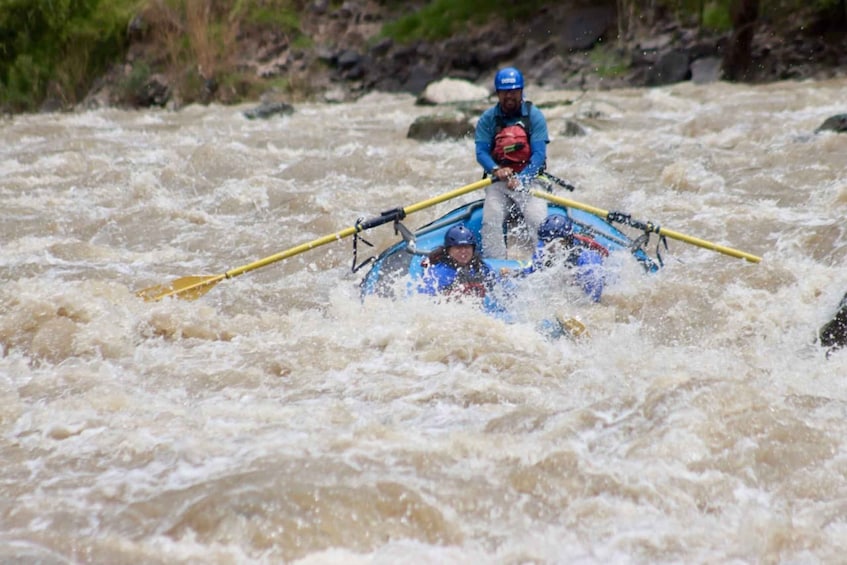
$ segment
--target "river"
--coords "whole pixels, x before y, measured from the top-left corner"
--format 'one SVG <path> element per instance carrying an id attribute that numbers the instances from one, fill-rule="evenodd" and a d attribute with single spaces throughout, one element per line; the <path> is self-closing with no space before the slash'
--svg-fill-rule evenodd
<path id="1" fill-rule="evenodd" d="M 362 271 L 353 274 L 350 237 L 220 282 L 199 300 L 142 301 L 134 292 L 188 275 L 218 274 L 349 227 L 386 210 L 423 201 L 479 180 L 471 140 L 421 143 L 405 137 L 414 118 L 435 112 L 406 95 L 375 93 L 347 104 L 299 104 L 292 115 L 251 121 L 242 114 L 251 107 L 191 106 L 177 112 L 115 110 L 7 117 L 0 122 L 0 454 L 0 562 L 45 564 L 426 563 L 834 563 L 847 553 L 847 351 L 827 357 L 814 338 L 846 290 L 847 135 L 814 131 L 827 117 L 844 112 L 845 79 L 750 86 L 724 83 L 581 93 L 527 89 L 527 96 L 545 109 L 551 134 L 547 169 L 578 187 L 563 196 L 762 257 L 758 264 L 671 239 L 660 272 L 649 274 L 625 260 L 599 305 L 574 304 L 570 312 L 588 326 L 590 338 L 549 340 L 528 323 L 505 323 L 464 304 L 358 299 Z M 403 222 L 414 229 L 483 194 L 477 191 L 411 214 Z M 358 242 L 359 261 L 397 240 L 390 223 L 362 234 L 374 247 Z M 564 136 L 568 119 L 582 123 L 587 136 Z"/>

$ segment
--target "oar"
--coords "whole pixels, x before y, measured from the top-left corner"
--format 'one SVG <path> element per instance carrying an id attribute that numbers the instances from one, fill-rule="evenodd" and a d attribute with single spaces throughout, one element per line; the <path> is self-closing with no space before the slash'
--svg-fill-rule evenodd
<path id="1" fill-rule="evenodd" d="M 157 301 L 170 296 L 191 300 L 201 297 L 222 280 L 231 278 L 347 237 L 362 231 L 396 220 L 401 220 L 407 215 L 485 187 L 493 182 L 489 177 L 479 181 L 404 208 L 385 211 L 378 217 L 367 220 L 340 231 L 297 246 L 243 266 L 237 267 L 218 275 L 196 275 L 179 278 L 167 284 L 153 286 L 137 291 L 136 295 L 147 301 Z"/>
<path id="2" fill-rule="evenodd" d="M 568 207 L 576 208 L 598 216 L 609 221 L 619 221 L 636 228 L 641 229 L 684 242 L 731 256 L 744 259 L 750 262 L 759 263 L 761 258 L 751 254 L 660 227 L 651 223 L 631 219 L 628 215 L 617 212 L 611 212 L 585 204 L 537 190 L 532 190 L 531 195 Z"/>

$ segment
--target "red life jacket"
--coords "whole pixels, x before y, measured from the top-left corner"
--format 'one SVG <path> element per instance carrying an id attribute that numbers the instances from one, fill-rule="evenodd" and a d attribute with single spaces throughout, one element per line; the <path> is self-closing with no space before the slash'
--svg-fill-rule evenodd
<path id="1" fill-rule="evenodd" d="M 608 249 L 601 244 L 595 240 L 587 236 L 579 234 L 573 234 L 574 242 L 587 248 L 598 252 L 601 256 L 606 257 L 609 255 Z"/>
<path id="2" fill-rule="evenodd" d="M 515 172 L 519 172 L 527 166 L 531 156 L 531 150 L 528 132 L 521 122 L 513 125 L 503 127 L 495 136 L 492 155 L 499 166 L 508 166 Z"/>
<path id="3" fill-rule="evenodd" d="M 503 116 L 496 115 L 497 125 L 493 142 L 492 156 L 499 166 L 509 167 L 516 173 L 522 171 L 528 164 L 531 157 L 529 115 L 521 117 L 519 121 L 511 125 L 506 125 Z M 524 101 L 530 113 L 531 111 L 531 101 Z"/>

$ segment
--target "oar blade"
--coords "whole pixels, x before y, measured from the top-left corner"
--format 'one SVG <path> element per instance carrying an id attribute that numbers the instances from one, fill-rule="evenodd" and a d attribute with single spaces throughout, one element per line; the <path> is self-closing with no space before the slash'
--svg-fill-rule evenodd
<path id="1" fill-rule="evenodd" d="M 164 298 L 171 296 L 186 300 L 194 300 L 204 295 L 219 282 L 226 277 L 222 274 L 220 275 L 200 275 L 188 276 L 177 279 L 168 284 L 158 285 L 142 289 L 136 292 L 136 296 L 140 297 L 149 302 L 154 301 L 158 301 Z"/>
<path id="2" fill-rule="evenodd" d="M 590 337 L 587 327 L 580 321 L 572 317 L 567 317 L 560 313 L 557 313 L 556 318 L 564 335 L 575 341 Z"/>

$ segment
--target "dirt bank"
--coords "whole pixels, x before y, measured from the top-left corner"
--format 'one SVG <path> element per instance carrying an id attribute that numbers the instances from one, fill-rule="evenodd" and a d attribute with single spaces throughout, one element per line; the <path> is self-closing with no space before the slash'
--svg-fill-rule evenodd
<path id="1" fill-rule="evenodd" d="M 250 80 L 226 81 L 201 69 L 167 69 L 162 60 L 163 46 L 156 43 L 157 34 L 150 30 L 134 39 L 125 63 L 99 82 L 84 103 L 87 107 L 109 105 L 182 107 L 186 103 L 237 102 L 266 91 L 292 102 L 302 100 L 347 101 L 373 90 L 419 94 L 430 82 L 449 76 L 487 85 L 499 65 L 514 64 L 523 70 L 529 82 L 540 87 L 588 90 L 659 85 L 688 80 L 705 82 L 727 78 L 723 65 L 733 34 L 702 31 L 695 22 L 683 23 L 663 13 L 640 19 L 628 29 L 622 29 L 614 3 L 559 2 L 542 9 L 531 19 L 519 23 L 495 19 L 483 25 L 470 25 L 460 33 L 443 40 L 400 44 L 378 37 L 383 24 L 398 17 L 397 10 L 375 0 L 351 0 L 335 8 L 327 0 L 313 0 L 301 16 L 303 32 L 311 39 L 309 48 L 297 45 L 287 34 L 266 29 L 242 29 L 237 36 L 231 57 L 233 67 Z M 745 82 L 765 82 L 790 79 L 827 78 L 847 74 L 847 35 L 843 30 L 819 23 L 812 25 L 798 15 L 796 24 L 784 23 L 780 29 L 764 20 L 756 23 L 747 70 L 732 75 Z M 155 71 L 128 90 L 127 77 L 142 67 Z"/>

